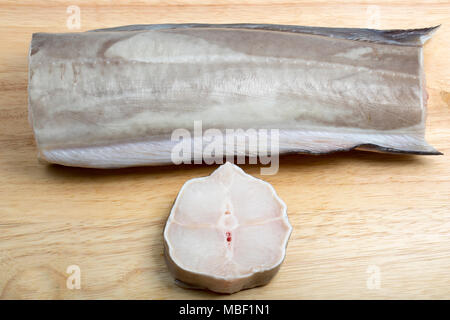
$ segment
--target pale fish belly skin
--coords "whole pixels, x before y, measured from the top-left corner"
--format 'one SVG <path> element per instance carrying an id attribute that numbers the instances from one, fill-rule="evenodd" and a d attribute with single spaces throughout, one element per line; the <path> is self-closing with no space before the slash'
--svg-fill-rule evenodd
<path id="1" fill-rule="evenodd" d="M 225 133 L 225 129 L 279 129 L 279 153 L 306 153 L 319 154 L 355 149 L 396 153 L 441 154 L 425 141 L 426 97 L 422 46 L 436 28 L 409 30 L 380 30 L 264 25 L 212 25 L 185 24 L 131 26 L 77 33 L 55 34 L 33 33 L 29 56 L 29 117 L 34 133 L 40 158 L 48 162 L 71 166 L 106 168 L 166 164 L 171 164 L 171 151 L 177 142 L 170 139 L 172 131 L 181 127 L 193 132 L 193 122 L 201 119 L 203 130 L 214 128 Z"/>

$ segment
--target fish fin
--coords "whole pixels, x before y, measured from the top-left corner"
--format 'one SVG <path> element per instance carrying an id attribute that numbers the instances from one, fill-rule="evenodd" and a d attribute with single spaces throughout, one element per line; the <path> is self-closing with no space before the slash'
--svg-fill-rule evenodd
<path id="1" fill-rule="evenodd" d="M 361 144 L 356 146 L 352 149 L 364 151 L 369 151 L 373 152 L 386 153 L 408 154 L 423 155 L 443 155 L 443 153 L 435 149 L 431 146 L 427 145 L 428 149 L 426 150 L 405 150 L 393 148 L 385 147 L 374 144 Z"/>
<path id="2" fill-rule="evenodd" d="M 399 29 L 385 30 L 378 30 L 385 38 L 393 41 L 400 42 L 410 45 L 423 45 L 434 33 L 442 25 L 437 25 L 437 26 L 425 28 L 415 29 L 409 29 L 403 30 Z"/>
<path id="3" fill-rule="evenodd" d="M 262 30 L 284 32 L 301 33 L 331 37 L 357 41 L 370 42 L 408 46 L 422 46 L 441 25 L 432 27 L 416 29 L 394 29 L 382 30 L 359 28 L 343 28 L 315 27 L 286 25 L 264 24 L 204 24 L 190 23 L 188 24 L 159 24 L 137 25 L 130 25 L 118 27 L 92 30 L 90 32 L 136 31 L 174 29 L 199 28 L 219 28 L 242 29 Z"/>

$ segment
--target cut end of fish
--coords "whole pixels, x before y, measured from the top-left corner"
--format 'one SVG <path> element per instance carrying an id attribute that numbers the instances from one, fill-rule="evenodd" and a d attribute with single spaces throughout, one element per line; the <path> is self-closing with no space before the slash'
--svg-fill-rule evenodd
<path id="1" fill-rule="evenodd" d="M 219 293 L 232 293 L 245 289 L 267 284 L 275 275 L 284 259 L 287 244 L 292 228 L 288 220 L 286 205 L 278 196 L 270 184 L 247 174 L 237 166 L 227 162 L 207 177 L 193 179 L 186 182 L 180 191 L 171 211 L 164 231 L 165 253 L 166 261 L 173 276 L 186 287 L 207 289 Z"/>

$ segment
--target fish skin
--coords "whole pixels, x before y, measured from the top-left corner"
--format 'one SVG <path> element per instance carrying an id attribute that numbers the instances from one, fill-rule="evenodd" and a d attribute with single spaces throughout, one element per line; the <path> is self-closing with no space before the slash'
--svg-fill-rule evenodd
<path id="1" fill-rule="evenodd" d="M 422 46 L 441 25 L 426 28 L 410 29 L 399 29 L 381 30 L 362 28 L 342 28 L 316 27 L 289 25 L 263 24 L 248 24 L 244 23 L 230 24 L 211 24 L 189 23 L 187 24 L 179 24 L 131 25 L 109 28 L 91 30 L 90 32 L 130 31 L 156 30 L 188 28 L 217 28 L 240 29 L 265 30 L 271 31 L 290 32 L 317 35 L 350 40 L 366 41 L 409 46 Z"/>
<path id="2" fill-rule="evenodd" d="M 319 154 L 356 149 L 383 152 L 431 155 L 442 154 L 424 141 L 426 106 L 422 45 L 438 27 L 407 30 L 380 30 L 248 24 L 213 25 L 197 24 L 165 24 L 128 26 L 77 33 L 57 34 L 33 33 L 29 57 L 29 117 L 36 139 L 40 158 L 48 162 L 72 166 L 110 168 L 171 163 L 171 151 L 175 143 L 169 139 L 175 128 L 185 128 L 191 131 L 193 121 L 202 119 L 204 128 L 280 129 L 280 153 L 304 153 Z"/>

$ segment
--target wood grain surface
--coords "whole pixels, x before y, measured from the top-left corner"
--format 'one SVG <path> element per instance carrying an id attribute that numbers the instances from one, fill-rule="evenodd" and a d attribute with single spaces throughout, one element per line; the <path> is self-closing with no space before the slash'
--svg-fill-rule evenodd
<path id="1" fill-rule="evenodd" d="M 0 237 L 0 298 L 83 299 L 117 298 L 124 299 L 231 298 L 235 299 L 398 298 L 450 298 L 450 28 L 450 5 L 448 1 L 381 0 L 377 1 L 271 1 L 267 0 L 233 1 L 218 0 L 162 1 L 8 1 L 0 0 Z M 32 32 L 67 32 L 129 24 L 170 22 L 236 23 L 241 22 L 292 24 L 318 26 L 408 28 L 443 25 L 425 47 L 425 65 L 429 98 L 427 138 L 444 156 L 412 156 L 354 152 L 320 156 L 282 156 L 279 174 L 261 177 L 271 183 L 288 206 L 289 218 L 294 228 L 288 247 L 286 260 L 278 274 L 269 285 L 228 296 L 178 288 L 168 272 L 163 257 L 162 231 L 172 203 L 183 183 L 190 178 L 207 175 L 217 166 L 185 166 L 134 168 L 119 170 L 94 170 L 45 165 L 37 162 L 35 145 L 27 117 L 27 54 Z M 66 269 L 71 265 L 78 265 L 81 271 L 81 289 L 68 289 Z M 80 7 L 81 23 L 79 30 L 68 30 L 69 5 Z M 244 170 L 260 178 L 258 166 L 244 165 Z"/>

